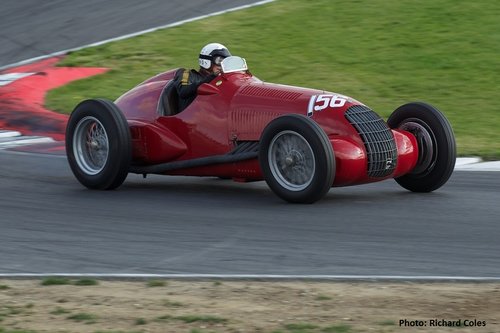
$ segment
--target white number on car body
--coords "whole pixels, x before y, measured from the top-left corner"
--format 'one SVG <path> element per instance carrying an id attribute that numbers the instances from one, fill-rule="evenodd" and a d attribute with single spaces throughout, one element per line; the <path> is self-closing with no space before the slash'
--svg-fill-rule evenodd
<path id="1" fill-rule="evenodd" d="M 332 108 L 336 108 L 344 106 L 347 101 L 347 97 L 340 95 L 327 95 L 323 94 L 321 95 L 315 95 L 311 96 L 309 103 L 307 114 L 308 117 L 311 117 L 315 111 L 319 112 L 329 107 Z"/>

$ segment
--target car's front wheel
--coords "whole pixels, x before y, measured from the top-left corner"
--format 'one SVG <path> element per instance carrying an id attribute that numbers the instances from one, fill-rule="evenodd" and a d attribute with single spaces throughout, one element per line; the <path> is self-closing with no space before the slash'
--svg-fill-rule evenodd
<path id="1" fill-rule="evenodd" d="M 417 141 L 419 154 L 417 164 L 411 172 L 401 177 L 395 179 L 402 187 L 414 192 L 431 192 L 443 186 L 449 179 L 454 169 L 456 158 L 456 145 L 453 131 L 450 124 L 444 115 L 433 106 L 420 102 L 406 104 L 399 107 L 392 113 L 387 122 L 390 128 L 404 130 L 413 134 Z"/>
<path id="2" fill-rule="evenodd" d="M 259 161 L 265 180 L 274 193 L 286 201 L 294 203 L 312 203 L 322 198 L 332 186 L 335 174 L 335 159 L 331 144 L 326 134 L 317 123 L 306 117 L 294 114 L 278 117 L 270 122 L 264 130 L 260 141 L 259 156 Z"/>
<path id="3" fill-rule="evenodd" d="M 102 99 L 90 99 L 82 102 L 75 108 L 69 119 L 66 130 L 66 151 L 69 164 L 75 176 L 81 184 L 91 189 L 109 190 L 120 186 L 127 176 L 131 158 L 131 143 L 130 130 L 126 119 L 120 110 L 113 102 Z"/>

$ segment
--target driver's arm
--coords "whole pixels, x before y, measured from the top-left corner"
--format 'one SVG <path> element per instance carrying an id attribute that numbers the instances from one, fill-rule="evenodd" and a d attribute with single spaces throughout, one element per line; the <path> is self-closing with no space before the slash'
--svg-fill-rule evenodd
<path id="1" fill-rule="evenodd" d="M 207 83 L 213 80 L 216 76 L 214 73 L 204 78 L 193 73 L 190 71 L 184 70 L 176 72 L 176 77 L 175 79 L 176 83 L 176 87 L 180 98 L 188 98 L 196 95 L 198 87 L 203 83 Z"/>

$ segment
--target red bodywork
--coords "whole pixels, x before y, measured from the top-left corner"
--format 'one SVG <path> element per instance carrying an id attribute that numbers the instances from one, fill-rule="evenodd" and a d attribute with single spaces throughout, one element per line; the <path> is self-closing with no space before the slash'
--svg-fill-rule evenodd
<path id="1" fill-rule="evenodd" d="M 368 164 L 366 147 L 358 131 L 349 123 L 344 114 L 350 106 L 363 104 L 351 98 L 333 93 L 323 91 L 263 82 L 250 74 L 239 72 L 220 75 L 211 82 L 199 87 L 197 99 L 182 112 L 172 116 L 160 116 L 157 110 L 162 89 L 174 77 L 175 69 L 158 75 L 142 83 L 119 98 L 116 103 L 125 115 L 131 128 L 133 155 L 133 165 L 151 165 L 177 161 L 182 161 L 217 155 L 224 155 L 233 150 L 239 141 L 258 141 L 266 125 L 275 118 L 285 114 L 294 113 L 310 117 L 320 125 L 330 139 L 335 156 L 336 171 L 333 186 L 341 186 L 367 183 L 401 176 L 409 172 L 415 167 L 418 157 L 418 148 L 415 137 L 411 133 L 400 130 L 392 130 L 397 150 L 397 164 L 391 174 L 381 177 L 369 177 L 367 172 Z M 262 180 L 263 176 L 257 158 L 249 160 L 169 171 L 164 174 L 229 177 L 241 181 Z M 314 106 L 325 109 L 315 111 Z"/>

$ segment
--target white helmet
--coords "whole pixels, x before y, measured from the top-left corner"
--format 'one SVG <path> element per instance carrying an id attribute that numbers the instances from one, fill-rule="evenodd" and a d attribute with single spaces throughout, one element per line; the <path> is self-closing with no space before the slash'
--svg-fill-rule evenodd
<path id="1" fill-rule="evenodd" d="M 200 52 L 199 59 L 199 64 L 201 68 L 209 69 L 213 63 L 220 65 L 220 62 L 225 58 L 231 56 L 230 52 L 224 45 L 217 43 L 211 43 L 204 46 Z"/>

